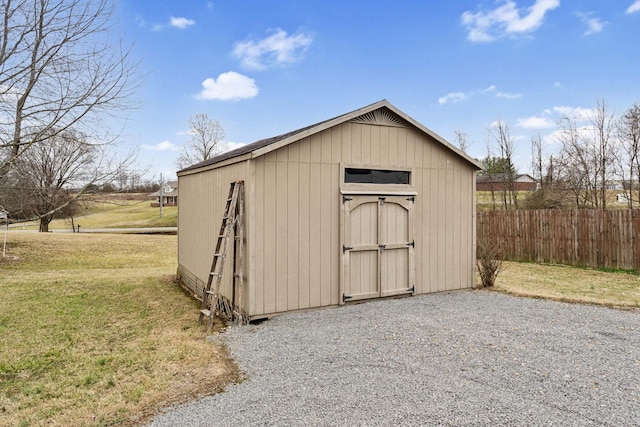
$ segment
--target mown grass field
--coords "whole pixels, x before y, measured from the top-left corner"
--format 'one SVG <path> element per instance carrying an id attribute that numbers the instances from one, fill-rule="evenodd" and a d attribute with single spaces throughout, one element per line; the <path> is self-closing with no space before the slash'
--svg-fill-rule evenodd
<path id="1" fill-rule="evenodd" d="M 499 275 L 494 289 L 516 295 L 551 299 L 561 301 L 592 304 L 598 304 L 621 308 L 640 307 L 640 276 L 627 272 L 607 272 L 594 269 L 582 268 L 559 265 L 544 265 L 529 263 L 505 262 L 503 271 Z"/>
<path id="2" fill-rule="evenodd" d="M 123 235 L 62 233 L 35 233 L 12 231 L 8 236 L 7 258 L 0 261 L 0 426 L 53 426 L 138 425 L 162 406 L 221 389 L 238 378 L 238 370 L 222 348 L 205 340 L 206 330 L 197 324 L 199 304 L 185 294 L 172 280 L 176 267 L 176 236 Z"/>
<path id="3" fill-rule="evenodd" d="M 177 226 L 177 207 L 163 207 L 163 214 L 160 218 L 160 208 L 150 206 L 149 200 L 125 200 L 111 199 L 107 198 L 90 202 L 84 202 L 74 219 L 74 225 L 80 225 L 82 229 L 102 228 L 173 227 Z M 71 219 L 54 219 L 50 224 L 49 230 L 71 229 Z M 39 222 L 26 222 L 28 223 L 13 224 L 10 228 L 15 229 L 38 230 Z"/>

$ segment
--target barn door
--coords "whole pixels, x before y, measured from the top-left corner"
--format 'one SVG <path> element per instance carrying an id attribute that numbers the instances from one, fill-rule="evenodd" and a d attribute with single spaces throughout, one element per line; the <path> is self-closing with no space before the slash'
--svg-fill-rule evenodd
<path id="1" fill-rule="evenodd" d="M 413 254 L 414 247 L 413 224 L 413 209 L 415 197 L 411 196 L 375 196 L 356 195 L 343 197 L 343 289 L 342 302 L 347 301 L 410 293 L 414 291 L 414 277 Z"/>

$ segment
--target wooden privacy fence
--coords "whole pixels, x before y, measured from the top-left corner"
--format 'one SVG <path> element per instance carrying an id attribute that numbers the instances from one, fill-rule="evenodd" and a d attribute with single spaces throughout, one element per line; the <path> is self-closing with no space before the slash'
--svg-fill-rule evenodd
<path id="1" fill-rule="evenodd" d="M 565 264 L 569 265 L 630 270 L 640 270 L 640 209 L 632 210 L 521 210 L 499 211 L 479 211 L 477 218 L 477 241 L 498 245 L 505 255 L 505 259 Z"/>

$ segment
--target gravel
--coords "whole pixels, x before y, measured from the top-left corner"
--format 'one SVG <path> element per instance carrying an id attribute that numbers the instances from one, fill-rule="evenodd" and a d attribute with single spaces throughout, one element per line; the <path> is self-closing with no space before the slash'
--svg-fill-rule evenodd
<path id="1" fill-rule="evenodd" d="M 622 311 L 599 306 L 579 305 L 515 297 L 488 291 L 462 291 L 449 293 L 417 296 L 279 316 L 261 324 L 230 328 L 216 339 L 226 344 L 247 378 L 241 384 L 229 386 L 225 392 L 167 409 L 156 417 L 150 426 L 288 426 L 343 425 L 381 426 L 402 425 L 533 426 L 640 426 L 640 310 Z"/>

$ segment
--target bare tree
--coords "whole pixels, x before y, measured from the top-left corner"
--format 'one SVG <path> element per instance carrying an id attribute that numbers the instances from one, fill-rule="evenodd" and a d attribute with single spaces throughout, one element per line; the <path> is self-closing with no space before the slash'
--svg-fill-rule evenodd
<path id="1" fill-rule="evenodd" d="M 633 104 L 620 118 L 618 122 L 618 136 L 624 157 L 620 159 L 621 169 L 629 174 L 628 185 L 624 179 L 628 205 L 631 210 L 633 207 L 633 190 L 635 186 L 638 190 L 636 201 L 640 201 L 640 104 Z"/>
<path id="2" fill-rule="evenodd" d="M 537 180 L 541 187 L 543 187 L 544 161 L 543 149 L 542 144 L 542 139 L 539 133 L 531 137 L 532 163 L 531 165 L 533 177 Z"/>
<path id="3" fill-rule="evenodd" d="M 614 127 L 614 115 L 607 110 L 606 102 L 602 100 L 597 102 L 596 107 L 588 119 L 588 123 L 582 126 L 578 126 L 578 118 L 562 117 L 558 140 L 562 143 L 561 158 L 563 180 L 569 184 L 575 197 L 578 207 L 598 208 L 606 209 L 607 204 L 606 195 L 608 180 L 613 176 L 614 170 L 615 147 L 613 135 Z"/>
<path id="4" fill-rule="evenodd" d="M 518 208 L 518 202 L 516 186 L 517 171 L 513 165 L 514 143 L 514 139 L 511 137 L 508 123 L 504 122 L 499 118 L 494 124 L 493 128 L 489 130 L 490 134 L 497 143 L 499 151 L 499 156 L 508 166 L 502 175 L 503 185 L 503 200 L 504 208 L 508 209 L 513 207 Z"/>
<path id="5" fill-rule="evenodd" d="M 10 172 L 5 178 L 6 184 L 0 194 L 0 198 L 15 218 L 22 219 L 40 219 L 40 232 L 48 231 L 49 224 L 56 214 L 68 215 L 72 213 L 72 205 L 81 200 L 90 187 L 112 182 L 130 165 L 132 157 L 124 161 L 118 161 L 106 151 L 104 147 L 85 143 L 87 138 L 71 130 L 64 133 L 52 132 L 51 137 L 35 143 L 14 162 Z"/>
<path id="6" fill-rule="evenodd" d="M 596 108 L 590 119 L 591 124 L 593 127 L 593 138 L 598 150 L 598 166 L 600 186 L 600 196 L 602 209 L 606 209 L 607 201 L 606 193 L 607 187 L 607 181 L 613 172 L 615 153 L 616 149 L 613 136 L 614 130 L 615 116 L 607 110 L 607 106 L 605 100 L 598 100 L 596 104 Z"/>
<path id="7" fill-rule="evenodd" d="M 225 136 L 224 129 L 218 120 L 213 120 L 205 113 L 199 113 L 189 118 L 189 132 L 191 136 L 191 140 L 186 146 L 182 146 L 179 157 L 176 162 L 177 168 L 182 169 L 192 165 L 209 159 L 224 150 L 225 146 L 224 140 Z"/>
<path id="8" fill-rule="evenodd" d="M 469 135 L 461 131 L 457 130 L 454 131 L 455 136 L 455 140 L 460 150 L 466 153 L 467 150 L 471 144 L 468 141 L 468 139 Z"/>
<path id="9" fill-rule="evenodd" d="M 129 49 L 123 48 L 120 42 L 112 37 L 113 2 L 106 0 L 0 0 L 2 23 L 0 29 L 0 135 L 0 180 L 9 172 L 13 164 L 33 146 L 72 129 L 92 137 L 86 144 L 111 142 L 112 138 L 104 120 L 131 106 L 131 95 L 137 84 L 136 74 L 137 64 L 131 62 Z"/>

